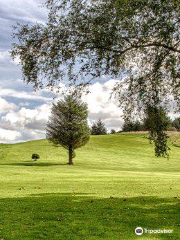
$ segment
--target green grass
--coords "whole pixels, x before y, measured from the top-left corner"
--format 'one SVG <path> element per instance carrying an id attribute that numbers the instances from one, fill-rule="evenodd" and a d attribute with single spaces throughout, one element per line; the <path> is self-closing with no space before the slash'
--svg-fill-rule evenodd
<path id="1" fill-rule="evenodd" d="M 0 227 L 0 240 L 38 240 L 42 239 L 53 240 L 102 240 L 153 239 L 180 239 L 180 148 L 171 144 L 171 151 L 170 160 L 154 157 L 154 150 L 144 134 L 119 134 L 103 136 L 92 136 L 89 144 L 76 152 L 75 166 L 67 166 L 67 152 L 60 147 L 56 148 L 45 140 L 35 141 L 11 145 L 0 144 Z M 173 229 L 173 234 L 144 234 L 136 237 L 135 228 L 139 226 L 143 228 L 156 229 Z M 31 153 L 38 153 L 41 158 L 38 162 L 31 162 Z M 180 135 L 175 136 L 180 140 Z"/>

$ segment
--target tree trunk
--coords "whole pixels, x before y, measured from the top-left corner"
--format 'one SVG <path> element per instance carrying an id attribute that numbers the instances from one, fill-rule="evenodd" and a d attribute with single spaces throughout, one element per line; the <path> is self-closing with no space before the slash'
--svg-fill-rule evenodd
<path id="1" fill-rule="evenodd" d="M 69 164 L 68 162 L 69 165 L 73 165 L 73 151 L 72 146 L 69 146 Z"/>

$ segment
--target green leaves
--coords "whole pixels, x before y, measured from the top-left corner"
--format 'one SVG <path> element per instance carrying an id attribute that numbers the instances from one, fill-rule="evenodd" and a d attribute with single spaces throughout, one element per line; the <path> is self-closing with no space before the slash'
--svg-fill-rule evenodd
<path id="1" fill-rule="evenodd" d="M 72 94 L 67 96 L 62 100 L 58 101 L 57 104 L 53 104 L 52 110 L 52 114 L 47 125 L 47 138 L 57 146 L 60 145 L 67 149 L 71 149 L 71 157 L 75 156 L 74 150 L 85 145 L 89 140 L 89 136 L 90 132 L 89 128 L 87 124 L 87 118 L 88 114 L 87 105 L 80 100 L 77 96 Z"/>
<path id="2" fill-rule="evenodd" d="M 104 123 L 103 123 L 101 119 L 100 118 L 97 122 L 93 123 L 91 130 L 91 134 L 94 135 L 106 135 L 107 134 L 107 130 Z"/>
<path id="3" fill-rule="evenodd" d="M 155 146 L 155 155 L 158 157 L 165 157 L 169 158 L 169 153 L 168 153 L 170 149 L 167 142 L 168 138 L 169 138 L 165 131 L 167 131 L 170 124 L 170 120 L 167 116 L 165 110 L 161 107 L 147 106 L 146 113 L 146 117 L 145 124 L 150 133 L 150 138 L 149 136 L 150 141 L 154 142 Z"/>

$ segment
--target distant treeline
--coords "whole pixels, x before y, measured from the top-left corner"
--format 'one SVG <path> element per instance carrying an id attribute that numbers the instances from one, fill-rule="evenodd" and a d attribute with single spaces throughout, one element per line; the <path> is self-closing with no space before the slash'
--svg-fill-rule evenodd
<path id="1" fill-rule="evenodd" d="M 142 122 L 138 121 L 133 122 L 131 121 L 125 121 L 124 125 L 123 123 L 122 131 L 124 132 L 128 132 L 135 131 L 135 132 L 140 131 L 149 131 L 149 124 L 148 119 L 144 119 Z M 173 120 L 172 120 L 168 117 L 166 117 L 167 130 L 170 131 L 180 131 L 180 117 Z"/>
<path id="2" fill-rule="evenodd" d="M 121 132 L 132 132 L 145 131 L 149 131 L 150 127 L 149 125 L 151 124 L 148 118 L 146 118 L 142 121 L 130 121 L 126 120 L 123 125 L 122 128 L 122 130 L 117 132 L 116 131 L 115 129 L 111 129 L 110 134 L 120 133 Z M 101 119 L 100 119 L 96 122 L 94 122 L 91 128 L 91 135 L 104 135 L 108 134 L 108 132 L 105 126 L 105 125 Z M 166 129 L 169 131 L 180 131 L 180 117 L 173 120 L 172 121 L 169 117 L 165 116 L 164 121 L 165 122 L 167 127 Z"/>

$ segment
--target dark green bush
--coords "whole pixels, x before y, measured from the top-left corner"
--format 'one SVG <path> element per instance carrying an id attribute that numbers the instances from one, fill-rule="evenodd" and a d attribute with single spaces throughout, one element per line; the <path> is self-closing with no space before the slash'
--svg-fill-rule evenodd
<path id="1" fill-rule="evenodd" d="M 32 158 L 31 156 L 32 160 L 36 161 L 41 158 L 40 157 L 38 154 L 34 153 L 33 155 L 32 153 Z"/>

